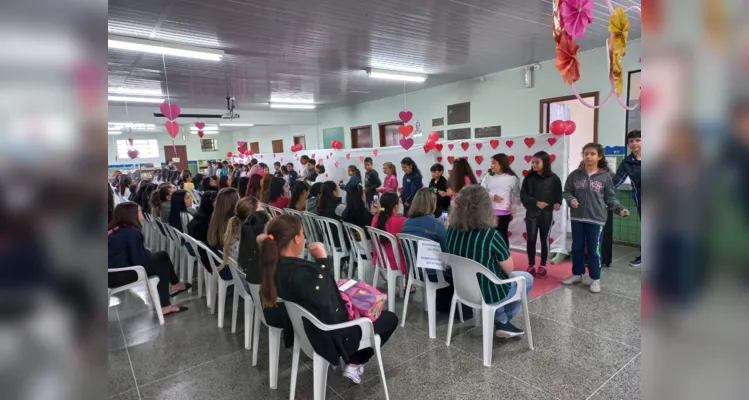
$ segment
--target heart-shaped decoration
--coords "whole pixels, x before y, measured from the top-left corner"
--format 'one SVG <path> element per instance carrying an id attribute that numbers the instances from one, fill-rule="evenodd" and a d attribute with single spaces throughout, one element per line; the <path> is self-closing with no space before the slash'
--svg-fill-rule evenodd
<path id="1" fill-rule="evenodd" d="M 346 159 L 350 159 L 350 153 L 347 153 L 345 156 Z"/>
<path id="2" fill-rule="evenodd" d="M 330 156 L 326 155 L 326 159 L 329 159 L 329 157 Z"/>
<path id="3" fill-rule="evenodd" d="M 404 125 L 399 127 L 399 131 L 402 135 L 407 137 L 408 136 L 412 133 L 414 128 L 413 127 L 412 125 Z"/>
<path id="4" fill-rule="evenodd" d="M 165 126 L 167 131 L 172 138 L 176 137 L 179 131 L 179 126 L 177 122 L 175 121 L 171 121 L 171 120 L 165 122 Z"/>
<path id="5" fill-rule="evenodd" d="M 139 154 L 139 151 L 136 149 L 128 149 L 127 153 L 130 158 L 133 159 L 137 158 Z"/>
<path id="6" fill-rule="evenodd" d="M 204 132 L 201 130 L 199 130 L 197 134 L 200 138 L 203 138 L 204 136 Z"/>
<path id="7" fill-rule="evenodd" d="M 535 139 L 533 138 L 527 138 L 523 140 L 525 141 L 524 142 L 528 148 L 530 148 L 534 145 L 535 141 Z"/>
<path id="8" fill-rule="evenodd" d="M 360 163 L 363 163 L 364 161 L 364 157 L 362 156 L 359 157 Z"/>
<path id="9" fill-rule="evenodd" d="M 339 164 L 336 160 L 336 162 L 334 162 L 334 165 L 337 169 Z"/>
<path id="10" fill-rule="evenodd" d="M 410 111 L 401 111 L 399 114 L 399 119 L 405 123 L 408 123 L 413 117 L 413 113 Z"/>
<path id="11" fill-rule="evenodd" d="M 496 149 L 499 145 L 499 140 L 493 139 L 495 140 L 490 140 L 490 146 L 493 148 L 491 149 Z"/>
<path id="12" fill-rule="evenodd" d="M 531 161 L 533 157 L 528 155 L 524 156 L 524 158 L 526 162 L 530 162 Z"/>
<path id="13" fill-rule="evenodd" d="M 273 152 L 272 157 L 275 158 L 276 156 L 275 152 L 274 154 Z"/>
<path id="14" fill-rule="evenodd" d="M 317 164 L 323 164 L 323 159 L 321 158 L 317 160 Z"/>
<path id="15" fill-rule="evenodd" d="M 226 155 L 227 158 L 231 158 L 233 155 L 233 153 L 232 152 L 228 152 Z"/>
<path id="16" fill-rule="evenodd" d="M 478 150 L 482 150 L 480 149 L 484 146 L 483 145 L 482 143 L 476 143 L 476 146 Z"/>
<path id="17" fill-rule="evenodd" d="M 261 160 L 263 157 L 262 153 L 260 156 Z"/>
<path id="18" fill-rule="evenodd" d="M 239 154 L 243 154 L 243 153 L 248 150 L 244 147 L 238 147 L 237 149 Z"/>
<path id="19" fill-rule="evenodd" d="M 450 151 L 451 149 L 451 152 L 454 148 L 454 144 L 448 144 L 448 147 Z"/>
<path id="20" fill-rule="evenodd" d="M 132 138 L 128 138 L 127 140 L 130 146 L 134 145 L 133 144 L 133 140 Z"/>
<path id="21" fill-rule="evenodd" d="M 199 130 L 201 130 L 205 127 L 205 123 L 203 122 L 196 122 L 195 125 Z"/>
<path id="22" fill-rule="evenodd" d="M 413 145 L 414 144 L 414 140 L 410 138 L 403 138 L 401 139 L 400 139 L 399 143 L 405 150 L 409 150 Z"/>
<path id="23" fill-rule="evenodd" d="M 378 150 L 376 149 L 373 150 L 373 155 L 377 156 L 378 154 Z"/>
<path id="24" fill-rule="evenodd" d="M 449 156 L 448 155 L 447 160 L 449 164 L 453 164 L 453 163 L 455 159 L 455 157 L 453 156 Z"/>
<path id="25" fill-rule="evenodd" d="M 247 144 L 245 143 L 247 142 L 241 140 L 237 141 L 237 146 L 239 147 L 243 147 Z"/>
<path id="26" fill-rule="evenodd" d="M 549 238 L 549 244 L 553 244 L 554 243 L 554 239 L 553 238 Z"/>
<path id="27" fill-rule="evenodd" d="M 162 114 L 169 120 L 173 120 L 177 118 L 180 114 L 180 108 L 177 104 L 161 103 L 159 107 Z M 198 128 L 201 129 L 203 128 Z"/>
<path id="28" fill-rule="evenodd" d="M 554 154 L 550 154 L 550 161 L 553 162 L 555 161 L 556 157 L 556 155 Z"/>
<path id="29" fill-rule="evenodd" d="M 476 170 L 475 171 L 477 176 L 481 176 L 481 175 L 483 171 L 478 169 Z"/>
<path id="30" fill-rule="evenodd" d="M 484 157 L 479 155 L 474 157 L 476 158 L 475 159 L 476 163 L 480 165 L 483 162 L 484 158 Z"/>
<path id="31" fill-rule="evenodd" d="M 508 140 L 505 142 L 508 148 L 511 148 L 513 146 L 514 142 L 513 140 Z"/>
<path id="32" fill-rule="evenodd" d="M 529 175 L 530 171 L 528 170 L 523 170 L 522 173 L 523 176 L 526 177 Z"/>
<path id="33" fill-rule="evenodd" d="M 508 238 L 511 237 L 512 237 L 512 232 L 510 231 L 508 231 Z"/>
<path id="34" fill-rule="evenodd" d="M 528 236 L 527 233 L 528 232 L 523 232 L 522 237 L 523 235 L 523 238 L 527 241 Z"/>
<path id="35" fill-rule="evenodd" d="M 314 160 L 315 156 L 315 153 L 312 153 L 311 155 L 311 159 L 312 157 Z"/>
<path id="36" fill-rule="evenodd" d="M 443 157 L 440 156 L 438 157 L 437 158 L 438 163 L 441 163 L 443 158 Z"/>
<path id="37" fill-rule="evenodd" d="M 328 173 L 326 173 L 325 175 L 326 179 L 328 177 Z"/>
<path id="38" fill-rule="evenodd" d="M 333 152 L 332 152 L 328 155 L 333 156 Z M 339 143 L 340 143 L 340 142 L 339 141 Z"/>
<path id="39" fill-rule="evenodd" d="M 462 141 L 461 146 L 465 152 L 466 150 L 467 152 L 468 146 L 469 148 L 469 143 L 467 142 L 463 142 Z"/>
<path id="40" fill-rule="evenodd" d="M 550 138 L 546 141 L 548 141 L 549 145 L 553 146 L 557 141 L 557 139 L 555 138 Z"/>
<path id="41" fill-rule="evenodd" d="M 436 144 L 435 146 L 438 152 L 441 152 L 443 148 L 443 144 Z"/>
<path id="42" fill-rule="evenodd" d="M 513 155 L 509 155 L 508 158 L 509 165 L 510 164 L 512 164 L 514 162 L 515 158 Z"/>

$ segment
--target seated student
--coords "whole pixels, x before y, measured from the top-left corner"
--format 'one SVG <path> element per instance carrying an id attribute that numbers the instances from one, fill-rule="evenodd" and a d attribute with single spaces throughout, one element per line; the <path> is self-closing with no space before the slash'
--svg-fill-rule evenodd
<path id="1" fill-rule="evenodd" d="M 255 173 L 250 176 L 248 185 L 246 190 L 245 197 L 249 196 L 259 198 L 261 191 L 261 184 L 263 177 L 260 173 Z"/>
<path id="2" fill-rule="evenodd" d="M 342 204 L 342 200 L 339 196 L 339 187 L 332 181 L 325 181 L 322 185 L 320 194 L 318 200 L 316 214 L 322 217 L 331 218 L 340 221 L 342 213 L 345 209 L 345 205 Z M 334 243 L 336 247 L 342 246 L 341 245 L 337 227 L 332 227 L 331 231 L 334 239 Z"/>
<path id="3" fill-rule="evenodd" d="M 268 205 L 282 209 L 289 207 L 290 198 L 284 195 L 285 189 L 285 182 L 283 178 L 277 177 L 273 177 L 271 181 L 268 189 L 267 202 Z"/>
<path id="4" fill-rule="evenodd" d="M 303 178 L 307 181 L 313 183 L 317 182 L 317 180 L 318 174 L 315 167 L 316 167 L 316 161 L 313 159 L 309 159 L 306 163 L 306 176 Z"/>
<path id="5" fill-rule="evenodd" d="M 182 180 L 182 187 L 184 190 L 188 190 L 190 191 L 194 190 L 193 178 L 191 174 L 189 173 L 183 173 Z"/>
<path id="6" fill-rule="evenodd" d="M 238 186 L 237 188 L 239 193 L 241 197 L 246 197 L 247 195 L 247 191 L 250 179 L 249 177 L 244 176 L 239 178 L 238 182 Z"/>
<path id="7" fill-rule="evenodd" d="M 388 192 L 381 195 L 379 212 L 374 217 L 371 226 L 389 233 L 395 235 L 402 233 L 403 227 L 407 218 L 397 215 L 399 207 L 399 199 L 397 194 Z M 397 264 L 396 263 L 394 253 L 392 249 L 392 243 L 383 243 L 388 255 L 390 268 L 395 269 Z M 400 254 L 401 262 L 401 273 L 407 274 L 406 266 L 403 252 L 401 248 Z M 373 259 L 373 265 L 377 265 L 377 254 L 375 251 Z"/>
<path id="8" fill-rule="evenodd" d="M 235 211 L 236 205 L 239 200 L 239 195 L 237 190 L 233 188 L 224 188 L 218 192 L 215 202 L 214 209 L 209 225 L 207 236 L 207 245 L 218 255 L 223 249 L 223 242 L 224 234 L 231 218 L 235 215 Z M 224 277 L 225 281 L 229 279 Z"/>
<path id="9" fill-rule="evenodd" d="M 267 204 L 268 200 L 268 193 L 271 181 L 274 178 L 273 175 L 268 174 L 263 176 L 260 185 L 260 191 L 258 199 L 263 203 Z"/>
<path id="10" fill-rule="evenodd" d="M 317 209 L 318 197 L 320 193 L 323 184 L 318 182 L 311 185 L 309 195 L 306 201 L 306 211 L 315 213 Z"/>
<path id="11" fill-rule="evenodd" d="M 288 207 L 297 211 L 306 211 L 306 205 L 307 199 L 310 193 L 310 187 L 307 183 L 303 181 L 299 181 L 293 187 L 291 196 Z"/>
<path id="12" fill-rule="evenodd" d="M 223 279 L 228 280 L 232 278 L 230 268 L 228 268 L 229 256 L 238 262 L 240 244 L 241 228 L 245 220 L 252 214 L 257 211 L 262 209 L 259 200 L 253 197 L 245 197 L 238 200 L 235 207 L 234 215 L 228 220 L 226 229 L 222 240 L 223 244 L 222 253 L 222 262 L 218 269 L 220 275 Z"/>
<path id="13" fill-rule="evenodd" d="M 315 182 L 324 182 L 328 180 L 326 176 L 326 170 L 324 166 L 325 165 L 319 164 L 315 166 L 316 176 Z"/>
<path id="14" fill-rule="evenodd" d="M 443 196 L 439 193 L 448 191 L 447 180 L 443 175 L 444 169 L 443 164 L 435 163 L 430 169 L 432 177 L 429 184 L 429 187 L 436 195 L 437 202 L 434 214 L 435 217 L 440 218 L 443 212 L 447 212 L 450 206 L 451 200 L 449 196 Z"/>
<path id="15" fill-rule="evenodd" d="M 203 194 L 198 211 L 191 221 L 189 221 L 187 228 L 188 234 L 193 238 L 204 243 L 208 243 L 207 238 L 210 221 L 214 210 L 214 203 L 217 193 L 216 191 L 208 191 Z M 201 263 L 208 271 L 212 273 L 211 265 L 208 261 L 207 255 L 203 249 L 199 247 L 198 252 L 201 259 Z"/>
<path id="16" fill-rule="evenodd" d="M 305 237 L 301 221 L 297 216 L 283 215 L 274 219 L 268 224 L 267 233 L 263 238 L 261 246 L 261 287 L 260 300 L 264 309 L 272 308 L 278 306 L 278 298 L 294 303 L 308 311 L 325 324 L 335 324 L 349 322 L 349 317 L 346 307 L 328 267 L 332 262 L 328 257 L 322 243 L 312 243 L 307 248 L 316 261 L 310 261 L 300 258 L 305 242 Z M 361 383 L 364 365 L 374 354 L 374 350 L 370 348 L 359 350 L 362 333 L 360 328 L 354 327 L 327 332 L 321 331 L 305 322 L 305 331 L 315 352 L 334 365 L 338 365 L 340 358 L 347 364 L 342 375 L 357 384 Z M 383 346 L 398 326 L 398 318 L 393 312 L 384 311 L 374 323 L 374 332 L 379 335 Z"/>
<path id="17" fill-rule="evenodd" d="M 514 271 L 514 265 L 509 250 L 500 234 L 495 228 L 496 223 L 492 201 L 486 189 L 479 185 L 469 185 L 462 188 L 452 207 L 449 218 L 450 224 L 447 231 L 447 248 L 450 253 L 476 261 L 490 270 L 500 279 L 504 280 L 518 276 L 526 277 L 526 295 L 533 287 L 533 277 L 525 271 Z M 520 305 L 519 300 L 496 310 L 495 317 L 495 336 L 502 338 L 516 337 L 525 333 L 510 323 L 512 317 L 519 311 Z M 497 303 L 503 299 L 514 295 L 518 289 L 516 283 L 496 285 L 484 276 L 480 276 L 479 281 L 483 299 L 488 304 Z"/>
<path id="18" fill-rule="evenodd" d="M 167 223 L 169 217 L 171 206 L 171 197 L 176 188 L 171 184 L 166 184 L 168 185 L 161 188 L 158 193 L 158 198 L 159 204 L 157 208 L 160 211 L 158 216 L 162 222 Z"/>
<path id="19" fill-rule="evenodd" d="M 201 189 L 203 192 L 212 191 L 218 191 L 217 185 L 216 181 L 215 176 L 205 176 L 202 181 L 201 184 Z"/>
<path id="20" fill-rule="evenodd" d="M 220 190 L 224 188 L 231 187 L 231 178 L 227 175 L 223 175 L 219 177 L 218 189 Z"/>
<path id="21" fill-rule="evenodd" d="M 157 191 L 158 185 L 155 183 L 149 183 L 145 188 L 141 196 L 138 200 L 138 203 L 141 208 L 143 213 L 151 215 L 150 204 L 150 200 L 154 192 Z"/>
<path id="22" fill-rule="evenodd" d="M 446 245 L 446 229 L 444 223 L 440 220 L 434 217 L 434 212 L 437 202 L 437 196 L 428 188 L 421 188 L 417 192 L 413 199 L 412 206 L 409 211 L 408 219 L 404 222 L 402 233 L 409 234 L 425 238 L 439 243 L 443 252 L 447 252 Z"/>
<path id="23" fill-rule="evenodd" d="M 171 203 L 169 216 L 167 220 L 169 224 L 180 232 L 187 232 L 187 226 L 192 218 L 188 210 L 192 205 L 192 196 L 187 190 L 176 190 L 171 197 Z"/>
<path id="24" fill-rule="evenodd" d="M 358 185 L 349 187 L 346 191 L 346 202 L 345 207 L 342 213 L 342 221 L 361 227 L 366 231 L 366 227 L 371 225 L 373 217 L 372 213 L 367 209 L 364 200 L 364 195 L 362 187 Z"/>
<path id="25" fill-rule="evenodd" d="M 108 269 L 121 268 L 139 265 L 143 266 L 148 276 L 159 276 L 157 290 L 161 304 L 163 314 L 167 315 L 186 311 L 187 307 L 171 305 L 170 298 L 189 289 L 192 284 L 180 282 L 175 272 L 174 267 L 167 253 L 162 251 L 151 253 L 144 246 L 144 239 L 141 229 L 142 214 L 135 202 L 125 202 L 117 205 L 114 210 L 112 220 L 109 225 L 108 242 Z M 108 287 L 113 288 L 125 285 L 137 281 L 137 274 L 133 271 L 123 271 L 108 274 Z"/>

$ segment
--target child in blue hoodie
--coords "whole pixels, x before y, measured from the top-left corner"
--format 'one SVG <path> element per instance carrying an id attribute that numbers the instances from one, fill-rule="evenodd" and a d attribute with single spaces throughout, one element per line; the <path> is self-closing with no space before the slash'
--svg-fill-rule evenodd
<path id="1" fill-rule="evenodd" d="M 583 161 L 578 169 L 570 173 L 566 181 L 563 193 L 563 197 L 570 207 L 570 215 L 572 235 L 572 251 L 573 261 L 572 276 L 565 278 L 562 282 L 567 285 L 581 283 L 585 270 L 585 249 L 587 243 L 588 253 L 588 265 L 591 281 L 589 290 L 593 293 L 601 292 L 600 281 L 601 260 L 600 249 L 603 229 L 607 220 L 607 209 L 611 209 L 624 218 L 630 214 L 617 200 L 613 187 L 613 183 L 602 145 L 595 143 L 588 143 L 583 148 Z"/>
<path id="2" fill-rule="evenodd" d="M 407 217 L 411 203 L 418 190 L 423 187 L 422 176 L 415 162 L 409 157 L 402 158 L 401 165 L 402 169 L 405 175 L 403 176 L 401 198 L 403 205 L 403 215 Z"/>

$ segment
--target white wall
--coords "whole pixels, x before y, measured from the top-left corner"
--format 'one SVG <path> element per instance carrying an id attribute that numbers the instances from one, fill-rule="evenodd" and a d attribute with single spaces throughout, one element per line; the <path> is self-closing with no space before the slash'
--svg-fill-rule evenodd
<path id="1" fill-rule="evenodd" d="M 471 101 L 471 123 L 440 127 L 435 130 L 469 127 L 474 128 L 501 125 L 503 137 L 524 135 L 538 133 L 539 123 L 539 103 L 540 99 L 572 95 L 571 87 L 564 83 L 558 71 L 551 60 L 541 63 L 542 69 L 534 73 L 534 88 L 528 89 L 524 88 L 524 70 L 518 69 L 500 72 L 486 76 L 486 83 L 475 79 L 454 83 L 394 97 L 338 108 L 318 111 L 318 132 L 321 137 L 323 129 L 344 126 L 346 147 L 350 147 L 350 127 L 366 125 L 373 125 L 373 140 L 375 148 L 379 146 L 378 123 L 398 120 L 398 113 L 406 109 L 415 113 L 412 122 L 420 121 L 425 135 L 414 140 L 418 143 L 424 142 L 431 127 L 432 118 L 444 117 L 447 124 L 446 111 L 447 105 Z M 606 51 L 602 47 L 579 54 L 581 77 L 576 86 L 580 93 L 599 91 L 602 102 L 610 90 Z M 624 145 L 625 111 L 613 100 L 599 110 L 599 142 L 604 145 Z M 627 71 L 640 69 L 641 41 L 637 40 L 629 43 L 627 54 L 623 62 L 626 81 Z"/>
<path id="2" fill-rule="evenodd" d="M 165 162 L 164 146 L 173 144 L 171 138 L 166 132 L 159 132 L 157 133 L 138 133 L 115 135 L 108 135 L 108 165 L 119 164 L 146 163 L 157 163 Z M 186 134 L 186 142 L 183 141 L 181 134 L 176 137 L 174 141 L 174 145 L 186 145 L 188 161 L 192 161 L 225 158 L 226 153 L 236 149 L 232 134 L 228 132 L 215 135 L 204 135 L 204 139 L 218 139 L 218 145 L 219 151 L 213 152 L 202 152 L 200 146 L 199 135 Z M 159 150 L 159 159 L 154 159 L 138 158 L 134 160 L 127 158 L 115 160 L 116 149 L 114 140 L 127 140 L 130 136 L 135 140 L 145 140 L 154 139 L 158 140 Z"/>
<path id="3" fill-rule="evenodd" d="M 304 135 L 307 149 L 315 149 L 320 148 L 318 137 L 318 128 L 316 124 L 311 124 L 307 125 L 278 125 L 251 127 L 246 130 L 233 132 L 233 147 L 236 151 L 236 142 L 240 140 L 248 142 L 259 142 L 259 149 L 261 153 L 272 153 L 272 140 L 283 139 L 284 151 L 290 153 L 290 148 L 293 144 L 293 137 Z"/>

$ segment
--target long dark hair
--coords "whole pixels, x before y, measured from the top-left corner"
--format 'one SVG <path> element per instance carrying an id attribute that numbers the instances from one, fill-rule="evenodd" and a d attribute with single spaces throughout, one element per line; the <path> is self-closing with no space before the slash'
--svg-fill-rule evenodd
<path id="1" fill-rule="evenodd" d="M 327 203 L 333 201 L 334 193 L 337 188 L 336 182 L 331 181 L 327 181 L 322 184 L 321 191 L 318 199 L 317 206 L 318 215 L 322 216 L 325 209 Z"/>
<path id="2" fill-rule="evenodd" d="M 202 187 L 201 187 L 204 176 L 203 174 L 199 173 L 198 173 L 193 177 L 193 181 L 195 188 L 196 189 L 202 191 Z"/>
<path id="3" fill-rule="evenodd" d="M 268 224 L 267 229 L 268 237 L 263 241 L 262 248 L 260 252 L 260 264 L 261 286 L 260 292 L 261 302 L 264 308 L 268 308 L 276 306 L 278 296 L 278 292 L 276 278 L 276 271 L 277 265 L 280 255 L 280 251 L 289 246 L 295 237 L 302 231 L 301 218 L 291 215 L 282 215 L 275 218 Z"/>
<path id="4" fill-rule="evenodd" d="M 403 164 L 407 165 L 411 167 L 413 173 L 415 173 L 419 175 L 421 175 L 421 173 L 418 167 L 414 161 L 410 157 L 406 157 L 401 160 L 401 161 L 402 166 Z"/>
<path id="5" fill-rule="evenodd" d="M 305 192 L 310 192 L 310 187 L 305 181 L 299 181 L 295 183 L 293 192 L 292 193 L 289 204 L 289 207 L 298 211 L 304 211 L 306 206 L 302 203 L 302 210 L 297 209 L 296 205 Z"/>
<path id="6" fill-rule="evenodd" d="M 126 175 L 120 175 L 118 188 L 121 196 L 124 196 L 125 192 L 125 190 L 129 188 L 132 184 L 132 178 Z"/>
<path id="7" fill-rule="evenodd" d="M 184 190 L 178 190 L 172 193 L 171 202 L 170 212 L 168 221 L 170 225 L 179 231 L 183 233 L 183 228 L 182 224 L 181 215 L 182 212 L 187 212 L 187 207 L 185 204 L 185 198 L 188 194 L 188 191 Z"/>
<path id="8" fill-rule="evenodd" d="M 260 248 L 257 242 L 257 236 L 264 233 L 266 225 L 270 222 L 271 218 L 269 214 L 263 210 L 253 212 L 244 222 L 240 235 L 240 243 L 244 244 L 244 247 L 248 249 L 248 256 L 252 265 L 259 269 L 260 261 Z"/>
<path id="9" fill-rule="evenodd" d="M 137 204 L 133 202 L 124 202 L 117 205 L 114 209 L 112 215 L 112 219 L 109 225 L 109 229 L 112 229 L 116 227 L 122 228 L 127 227 L 132 227 L 141 228 L 141 225 L 138 216 L 139 209 Z"/>
<path id="10" fill-rule="evenodd" d="M 453 163 L 453 170 L 450 176 L 448 187 L 452 189 L 454 193 L 458 193 L 466 184 L 465 181 L 465 177 L 469 178 L 471 184 L 476 184 L 477 180 L 467 159 L 463 158 L 456 158 Z"/>
<path id="11" fill-rule="evenodd" d="M 500 166 L 503 173 L 513 176 L 517 177 L 517 174 L 511 169 L 510 164 L 509 157 L 504 153 L 499 153 L 492 156 L 492 159 L 496 161 Z M 491 174 L 494 174 L 494 171 L 490 171 Z"/>
<path id="12" fill-rule="evenodd" d="M 219 191 L 216 198 L 214 211 L 209 224 L 207 238 L 209 246 L 215 246 L 221 244 L 229 221 L 235 212 L 235 207 L 239 199 L 238 191 L 233 188 L 224 188 Z"/>
<path id="13" fill-rule="evenodd" d="M 548 177 L 552 175 L 551 166 L 551 161 L 550 157 L 548 153 L 544 151 L 539 151 L 533 155 L 533 158 L 539 158 L 542 162 L 542 170 L 540 175 L 534 170 L 531 172 L 544 177 Z"/>
<path id="14" fill-rule="evenodd" d="M 202 179 L 201 184 L 201 190 L 203 191 L 207 191 L 213 189 L 210 184 L 212 179 L 210 176 L 206 176 Z"/>
<path id="15" fill-rule="evenodd" d="M 315 182 L 315 183 L 311 185 L 310 192 L 308 198 L 318 197 L 319 196 L 322 189 L 322 182 Z"/>
<path id="16" fill-rule="evenodd" d="M 268 202 L 272 202 L 274 201 L 283 195 L 284 191 L 285 182 L 283 178 L 275 177 L 271 179 L 268 190 L 267 199 Z"/>
<path id="17" fill-rule="evenodd" d="M 195 218 L 203 218 L 210 222 L 214 209 L 214 203 L 217 195 L 217 191 L 208 191 L 203 193 L 197 213 Z"/>
<path id="18" fill-rule="evenodd" d="M 602 145 L 598 143 L 592 142 L 587 144 L 583 147 L 582 152 L 584 154 L 586 149 L 592 148 L 596 149 L 597 153 L 602 157 L 598 160 L 597 167 L 606 171 L 610 171 L 606 158 L 604 149 Z M 581 169 L 584 165 L 584 159 L 581 163 Z"/>
<path id="19" fill-rule="evenodd" d="M 264 175 L 260 183 L 260 194 L 258 197 L 262 203 L 266 203 L 267 205 L 268 199 L 268 193 L 271 180 L 275 177 L 271 174 Z"/>
<path id="20" fill-rule="evenodd" d="M 362 178 L 360 170 L 354 165 L 350 165 L 348 168 L 349 171 L 353 171 L 353 175 L 351 176 L 355 176 L 358 177 L 360 182 L 361 182 Z"/>
<path id="21" fill-rule="evenodd" d="M 346 207 L 344 211 L 342 216 L 344 220 L 359 214 L 367 211 L 362 197 L 363 191 L 362 187 L 358 185 L 347 187 L 346 194 Z"/>
<path id="22" fill-rule="evenodd" d="M 238 190 L 241 197 L 243 197 L 247 196 L 247 188 L 249 184 L 250 178 L 245 176 L 246 177 L 240 177 L 238 180 Z"/>
<path id="23" fill-rule="evenodd" d="M 228 176 L 220 176 L 218 184 L 219 190 L 230 186 L 228 182 L 229 178 Z"/>
<path id="24" fill-rule="evenodd" d="M 150 199 L 152 195 L 157 189 L 158 185 L 154 183 L 149 183 L 145 188 L 139 200 L 140 201 L 140 205 L 144 213 L 150 214 Z"/>
<path id="25" fill-rule="evenodd" d="M 255 197 L 259 199 L 261 191 L 261 182 L 263 178 L 261 175 L 256 173 L 251 176 L 249 181 L 246 195 Z"/>
<path id="26" fill-rule="evenodd" d="M 150 185 L 151 181 L 149 180 L 141 180 L 136 191 L 132 194 L 132 199 L 131 201 L 135 202 L 140 205 L 142 209 L 143 208 L 142 203 L 143 194 L 148 186 Z"/>
<path id="27" fill-rule="evenodd" d="M 377 224 L 377 228 L 381 230 L 385 230 L 386 224 L 389 218 L 393 215 L 395 207 L 398 205 L 398 197 L 395 193 L 387 192 L 381 195 L 380 202 L 380 209 Z"/>

